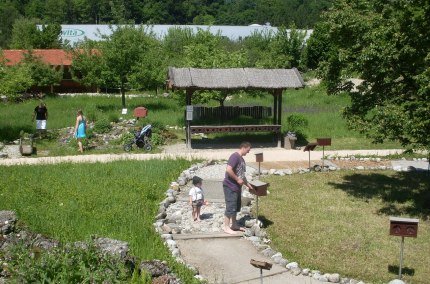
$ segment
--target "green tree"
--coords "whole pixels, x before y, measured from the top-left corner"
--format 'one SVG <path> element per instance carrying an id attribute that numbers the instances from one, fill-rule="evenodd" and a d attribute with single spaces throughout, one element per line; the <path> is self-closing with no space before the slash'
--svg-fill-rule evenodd
<path id="1" fill-rule="evenodd" d="M 430 2 L 425 0 L 408 1 L 404 0 L 395 1 L 369 0 L 354 1 L 350 0 L 340 0 L 325 17 L 325 22 L 329 25 L 328 40 L 332 43 L 330 57 L 320 65 L 320 74 L 326 82 L 330 93 L 347 92 L 351 98 L 351 104 L 344 112 L 350 126 L 365 133 L 376 142 L 381 142 L 386 139 L 399 141 L 405 146 L 430 149 L 430 84 Z M 351 84 L 344 79 L 354 73 L 364 81 L 355 92 Z"/>
<path id="2" fill-rule="evenodd" d="M 84 42 L 77 48 L 72 51 L 72 67 L 71 71 L 72 73 L 73 79 L 85 86 L 98 88 L 96 89 L 99 90 L 101 86 L 105 86 L 105 81 L 103 77 L 104 70 L 106 70 L 106 66 L 98 45 L 94 42 L 89 40 Z"/>
<path id="3" fill-rule="evenodd" d="M 119 26 L 110 36 L 101 36 L 104 40 L 100 46 L 100 51 L 105 67 L 102 73 L 103 81 L 110 87 L 115 87 L 120 89 L 122 97 L 122 104 L 125 108 L 125 90 L 134 87 L 148 87 L 146 84 L 155 78 L 158 78 L 157 75 L 153 75 L 152 79 L 147 81 L 143 81 L 140 83 L 135 79 L 138 77 L 142 78 L 142 75 L 136 75 L 136 70 L 145 68 L 146 69 L 158 67 L 150 60 L 158 60 L 164 54 L 158 54 L 149 58 L 148 54 L 151 54 L 151 50 L 155 45 L 155 37 L 151 30 L 147 30 L 142 26 L 137 27 L 133 26 Z M 158 74 L 157 70 L 153 70 L 154 74 Z"/>
<path id="4" fill-rule="evenodd" d="M 37 26 L 37 20 L 35 19 L 19 18 L 13 25 L 12 36 L 11 40 L 10 47 L 14 49 L 46 49 L 59 48 L 62 46 L 60 37 L 61 33 L 61 25 L 57 24 L 43 25 L 40 30 Z"/>
<path id="5" fill-rule="evenodd" d="M 23 60 L 14 66 L 6 66 L 5 62 L 0 62 L 0 93 L 10 98 L 14 99 L 19 96 L 23 92 L 25 92 L 33 86 L 43 87 L 48 86 L 58 85 L 62 77 L 62 69 L 57 70 L 53 67 L 46 64 L 32 54 L 30 50 L 24 56 Z"/>
<path id="6" fill-rule="evenodd" d="M 192 41 L 184 49 L 184 59 L 183 66 L 187 67 L 204 68 L 229 68 L 246 67 L 247 61 L 246 53 L 242 50 L 236 51 L 229 51 L 225 48 L 226 46 L 225 39 L 219 34 L 214 35 L 209 32 L 209 30 L 205 30 L 199 29 Z M 230 93 L 226 91 L 213 91 L 211 92 L 200 92 L 195 95 L 193 99 L 196 101 L 205 102 L 212 100 L 217 100 L 222 108 L 226 98 Z"/>
<path id="7" fill-rule="evenodd" d="M 13 23 L 20 15 L 18 10 L 10 3 L 6 2 L 7 3 L 0 3 L 0 48 L 6 48 L 11 40 Z"/>

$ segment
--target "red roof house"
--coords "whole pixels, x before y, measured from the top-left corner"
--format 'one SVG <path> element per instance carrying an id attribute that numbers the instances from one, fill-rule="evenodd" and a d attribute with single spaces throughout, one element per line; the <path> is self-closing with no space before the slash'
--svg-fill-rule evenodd
<path id="1" fill-rule="evenodd" d="M 56 67 L 63 67 L 63 78 L 59 86 L 46 86 L 46 88 L 32 88 L 31 91 L 62 92 L 79 92 L 94 91 L 93 88 L 88 88 L 84 86 L 73 80 L 70 72 L 70 68 L 72 64 L 72 53 L 68 51 L 60 49 L 35 49 L 31 51 L 25 50 L 3 50 L 0 53 L 0 59 L 4 59 L 7 66 L 12 66 L 20 63 L 24 59 L 24 55 L 31 52 L 33 56 L 38 58 L 43 62 L 51 66 Z"/>

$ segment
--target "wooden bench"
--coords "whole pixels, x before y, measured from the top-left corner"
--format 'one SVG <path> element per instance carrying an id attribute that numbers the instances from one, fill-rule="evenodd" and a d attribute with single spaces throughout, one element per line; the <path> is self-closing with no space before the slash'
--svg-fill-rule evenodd
<path id="1" fill-rule="evenodd" d="M 281 131 L 281 125 L 225 125 L 221 126 L 203 125 L 197 126 L 190 126 L 190 130 L 191 134 L 200 133 L 214 133 L 235 132 L 273 132 L 279 134 Z"/>

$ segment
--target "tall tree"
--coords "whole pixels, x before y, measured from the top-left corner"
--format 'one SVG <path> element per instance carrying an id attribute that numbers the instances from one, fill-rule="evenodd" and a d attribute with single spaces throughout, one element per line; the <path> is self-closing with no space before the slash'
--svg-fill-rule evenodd
<path id="1" fill-rule="evenodd" d="M 142 26 L 137 27 L 133 26 L 118 26 L 110 36 L 101 36 L 104 40 L 101 44 L 100 51 L 106 68 L 102 75 L 105 81 L 108 86 L 120 88 L 122 98 L 122 104 L 125 108 L 125 91 L 132 86 L 137 87 L 137 83 L 135 71 L 141 68 L 155 68 L 156 66 L 150 60 L 157 60 L 164 55 L 160 54 L 149 58 L 147 54 L 151 54 L 151 50 L 154 46 L 155 37 L 151 31 Z M 145 87 L 145 81 L 142 81 L 138 87 Z"/>
<path id="2" fill-rule="evenodd" d="M 243 50 L 231 51 L 226 50 L 224 40 L 220 34 L 214 35 L 209 32 L 209 30 L 205 30 L 199 29 L 192 41 L 186 46 L 185 45 L 183 66 L 187 67 L 204 68 L 225 68 L 246 67 L 247 63 L 246 54 Z M 197 93 L 194 97 L 195 101 L 205 102 L 211 100 L 217 100 L 222 108 L 223 108 L 225 100 L 229 93 L 224 91 L 213 91 L 211 92 L 203 92 Z"/>
<path id="3" fill-rule="evenodd" d="M 12 5 L 12 3 L 7 2 L 5 3 L 0 3 L 0 48 L 6 48 L 11 40 L 13 23 L 19 17 L 20 17 L 19 11 Z"/>
<path id="4" fill-rule="evenodd" d="M 325 17 L 325 21 L 330 28 L 328 32 L 328 39 L 331 43 L 331 51 L 327 60 L 320 65 L 320 73 L 326 82 L 330 93 L 347 92 L 351 98 L 351 104 L 344 112 L 350 126 L 365 133 L 377 143 L 387 139 L 399 141 L 405 146 L 430 149 L 430 79 L 430 11 L 430 2 L 426 0 L 409 1 L 405 0 L 392 1 L 372 0 L 339 0 L 334 7 Z M 350 82 L 342 79 L 355 74 L 365 81 L 354 91 Z"/>
<path id="5" fill-rule="evenodd" d="M 21 19 L 16 20 L 13 26 L 11 42 L 10 47 L 14 49 L 45 49 L 60 48 L 62 44 L 61 43 L 60 34 L 61 36 L 61 26 L 58 24 L 43 25 L 40 29 L 37 26 L 37 20 L 33 19 L 19 18 Z"/>

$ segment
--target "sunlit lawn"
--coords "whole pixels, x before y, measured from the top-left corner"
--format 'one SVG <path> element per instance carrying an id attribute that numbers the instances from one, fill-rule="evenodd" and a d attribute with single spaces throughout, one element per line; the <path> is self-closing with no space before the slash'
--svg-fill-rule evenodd
<path id="1" fill-rule="evenodd" d="M 175 180 L 181 171 L 189 166 L 189 162 L 182 160 L 151 160 L 147 161 L 127 161 L 107 163 L 85 164 L 69 164 L 2 167 L 0 171 L 0 210 L 13 210 L 17 212 L 20 221 L 32 231 L 66 242 L 71 242 L 90 239 L 93 235 L 112 238 L 130 243 L 131 254 L 142 259 L 158 259 L 167 260 L 174 269 L 186 283 L 193 283 L 193 278 L 190 272 L 174 261 L 161 239 L 155 231 L 152 224 L 161 201 L 171 181 Z"/>
<path id="2" fill-rule="evenodd" d="M 430 179 L 427 173 L 398 173 L 389 171 L 367 172 L 342 171 L 327 173 L 314 173 L 281 177 L 272 176 L 266 179 L 270 184 L 270 196 L 261 198 L 260 214 L 267 219 L 268 231 L 273 242 L 273 246 L 291 261 L 296 261 L 303 267 L 318 269 L 325 273 L 339 273 L 344 276 L 375 283 L 385 283 L 395 278 L 398 271 L 400 237 L 389 236 L 389 216 L 420 218 L 418 237 L 405 239 L 404 270 L 411 275 L 404 275 L 404 279 L 409 283 L 429 283 L 430 267 Z"/>

